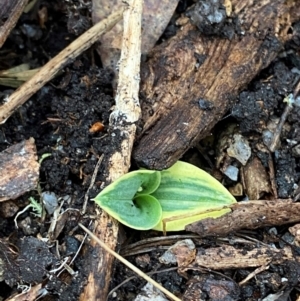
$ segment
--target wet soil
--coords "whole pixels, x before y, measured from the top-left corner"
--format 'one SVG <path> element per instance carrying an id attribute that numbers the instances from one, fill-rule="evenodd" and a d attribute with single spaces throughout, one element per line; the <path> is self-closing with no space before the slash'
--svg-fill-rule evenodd
<path id="1" fill-rule="evenodd" d="M 115 148 L 117 135 L 109 130 L 109 117 L 114 105 L 112 82 L 114 77 L 112 70 L 102 68 L 97 52 L 92 48 L 70 64 L 53 80 L 27 101 L 0 129 L 0 151 L 25 139 L 35 138 L 38 156 L 52 154 L 41 163 L 39 189 L 29 193 L 12 202 L 21 210 L 27 205 L 29 196 L 40 199 L 40 192 L 52 192 L 59 198 L 64 210 L 72 208 L 65 216 L 59 233 L 54 234 L 58 247 L 41 239 L 47 237 L 51 217 L 37 218 L 28 211 L 18 217 L 19 229 L 15 229 L 14 215 L 5 214 L 0 205 L 0 255 L 6 271 L 0 281 L 0 298 L 4 299 L 23 289 L 18 284 L 31 285 L 42 283 L 49 294 L 39 300 L 77 300 L 85 283 L 89 268 L 78 254 L 72 266 L 75 274 L 71 275 L 65 271 L 60 275 L 51 272 L 61 264 L 64 258 L 75 256 L 84 233 L 76 228 L 82 217 L 77 210 L 81 210 L 85 194 L 89 187 L 94 169 L 100 155 L 109 153 Z M 260 152 L 256 145 L 263 142 L 264 134 L 271 122 L 279 119 L 286 105 L 282 99 L 293 91 L 300 77 L 300 24 L 295 24 L 293 38 L 279 57 L 242 92 L 227 116 L 212 132 L 212 136 L 218 137 L 223 127 L 232 122 L 237 123 L 242 134 L 249 139 L 253 151 L 260 159 L 263 165 L 268 169 L 268 159 L 264 152 Z M 46 1 L 40 1 L 39 5 L 47 7 L 49 18 L 42 29 L 34 12 L 22 16 L 3 48 L 4 52 L 0 54 L 0 69 L 6 69 L 22 63 L 30 63 L 31 67 L 41 66 L 90 26 L 90 3 L 75 2 L 72 6 L 68 2 L 54 1 L 50 4 Z M 213 272 L 202 270 L 201 282 L 202 300 L 258 300 L 283 290 L 292 300 L 296 300 L 299 289 L 300 267 L 299 262 L 288 262 L 281 266 L 272 266 L 238 289 L 235 285 L 254 270 L 248 269 Z M 279 148 L 272 155 L 275 168 L 275 181 L 279 198 L 289 198 L 297 195 L 297 185 L 300 181 L 300 109 L 294 109 L 288 117 L 281 135 Z M 171 242 L 152 245 L 151 251 L 140 251 L 127 258 L 145 272 L 157 272 L 152 277 L 173 293 L 180 295 L 191 285 L 190 279 L 200 273 L 192 270 L 184 277 L 171 265 L 167 266 L 160 263 L 157 259 Z M 184 158 L 215 174 L 217 138 L 214 143 L 206 139 L 200 143 L 205 155 L 196 148 L 189 151 Z M 139 278 L 134 278 L 113 292 L 109 300 L 133 300 L 146 283 Z M 287 234 L 287 227 L 276 227 L 275 239 L 269 228 L 252 231 L 246 234 L 265 243 L 272 243 L 279 247 L 280 237 Z M 153 232 L 141 233 L 124 228 L 123 243 L 119 251 L 124 253 L 131 243 L 161 234 Z M 232 285 L 231 295 L 221 299 L 212 298 L 210 289 L 212 281 L 224 281 L 226 278 Z M 111 281 L 112 289 L 130 277 L 135 275 L 121 264 L 116 263 L 114 277 Z M 94 185 L 89 192 L 89 198 L 94 198 L 103 186 L 106 177 L 101 166 Z M 218 240 L 196 240 L 202 248 L 218 245 Z M 0 86 L 2 100 L 12 92 L 11 88 Z M 94 206 L 90 202 L 84 223 L 94 215 Z M 167 38 L 173 34 L 175 25 L 171 23 L 163 38 Z M 177 11 L 181 13 L 191 2 L 181 1 Z M 224 184 L 233 185 L 235 182 L 218 173 Z M 281 278 L 289 278 L 289 283 L 284 286 Z M 90 252 L 89 247 L 85 246 L 81 252 Z M 96 127 L 100 121 L 104 127 Z"/>

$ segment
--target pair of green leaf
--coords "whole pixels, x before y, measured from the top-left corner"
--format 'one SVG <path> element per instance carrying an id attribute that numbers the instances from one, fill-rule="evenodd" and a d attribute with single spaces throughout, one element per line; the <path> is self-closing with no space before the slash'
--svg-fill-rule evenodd
<path id="1" fill-rule="evenodd" d="M 237 202 L 227 189 L 214 178 L 202 170 L 190 164 L 179 161 L 170 168 L 162 171 L 143 170 L 143 169 L 131 172 L 121 177 L 113 183 L 106 187 L 94 200 L 100 207 L 113 217 L 129 227 L 140 230 L 145 230 L 152 229 L 159 230 L 176 231 L 183 230 L 186 225 L 196 221 L 209 217 L 216 218 L 230 211 L 227 209 L 219 209 L 222 207 Z M 167 219 L 166 228 L 164 230 L 164 223 Z"/>

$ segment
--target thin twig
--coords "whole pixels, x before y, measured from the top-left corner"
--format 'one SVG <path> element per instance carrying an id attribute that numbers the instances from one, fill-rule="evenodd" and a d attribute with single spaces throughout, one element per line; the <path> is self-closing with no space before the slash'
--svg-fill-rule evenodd
<path id="1" fill-rule="evenodd" d="M 111 295 L 121 287 L 132 280 L 133 280 L 139 276 L 131 276 L 115 287 L 110 291 L 107 297 L 111 296 Z M 169 268 L 157 271 L 154 271 L 147 273 L 148 276 L 165 273 L 176 270 L 179 268 L 177 267 L 173 267 Z"/>
<path id="2" fill-rule="evenodd" d="M 278 125 L 277 125 L 273 135 L 272 140 L 269 146 L 270 151 L 273 152 L 277 149 L 279 141 L 283 126 L 288 116 L 293 109 L 293 105 L 292 105 L 288 103 L 285 108 L 283 114 L 282 114 L 279 122 Z"/>
<path id="3" fill-rule="evenodd" d="M 74 262 L 77 257 L 79 253 L 82 248 L 83 244 L 84 244 L 87 237 L 87 232 L 82 240 L 80 245 L 74 256 L 71 260 L 69 264 L 69 266 Z M 58 278 L 60 275 L 65 269 L 62 269 L 64 270 L 61 270 L 57 276 Z"/>
<path id="4" fill-rule="evenodd" d="M 278 197 L 276 181 L 275 172 L 274 164 L 272 156 L 270 152 L 269 151 L 268 158 L 269 175 L 271 186 L 271 187 L 273 194 L 274 198 L 277 199 Z"/>
<path id="5" fill-rule="evenodd" d="M 83 225 L 79 223 L 79 226 L 95 240 L 101 247 L 124 264 L 134 272 L 151 284 L 155 287 L 162 291 L 162 292 L 173 300 L 177 301 L 181 300 L 167 290 L 158 283 L 151 278 L 124 258 L 117 253 L 112 250 L 104 243 L 99 239 L 90 231 L 84 226 Z"/>
<path id="6" fill-rule="evenodd" d="M 0 28 L 0 48 L 2 47 L 7 38 L 11 31 L 15 26 L 19 18 L 23 12 L 28 2 L 28 0 L 21 0 L 17 2 L 9 14 L 9 16 L 5 22 Z M 4 5 L 4 4 L 2 1 L 2 5 Z"/>
<path id="7" fill-rule="evenodd" d="M 291 94 L 286 97 L 285 96 L 284 102 L 287 102 L 286 106 L 278 124 L 273 135 L 272 140 L 269 146 L 270 151 L 273 152 L 277 149 L 280 137 L 283 127 L 284 124 L 288 116 L 292 110 L 293 110 L 294 106 L 299 107 L 299 105 L 295 100 L 298 96 L 300 89 L 300 81 L 299 81 L 293 92 L 293 94 Z"/>
<path id="8" fill-rule="evenodd" d="M 4 104 L 0 108 L 0 124 L 4 123 L 16 110 L 19 107 L 23 104 L 35 93 L 56 75 L 59 70 L 60 70 L 87 49 L 98 40 L 101 35 L 111 29 L 122 17 L 123 9 L 121 9 L 107 17 L 107 18 L 95 25 L 83 34 L 41 68 L 31 79 L 26 82 L 12 94 L 8 98 Z"/>
<path id="9" fill-rule="evenodd" d="M 266 264 L 256 269 L 252 272 L 245 278 L 241 281 L 239 283 L 240 286 L 244 285 L 254 277 L 260 273 L 264 271 L 269 269 L 269 264 Z"/>
<path id="10" fill-rule="evenodd" d="M 94 170 L 89 187 L 85 194 L 83 207 L 82 208 L 82 214 L 85 214 L 88 200 L 89 198 L 89 192 L 90 190 L 93 186 L 94 185 L 97 174 L 104 157 L 104 154 L 102 154 L 99 158 Z"/>
<path id="11" fill-rule="evenodd" d="M 148 238 L 126 246 L 121 249 L 120 254 L 124 257 L 135 255 L 148 252 L 153 249 L 163 249 L 167 248 L 175 242 L 179 240 L 188 239 L 196 239 L 200 237 L 197 235 L 192 234 L 188 234 L 186 235 L 176 235 L 164 236 Z"/>

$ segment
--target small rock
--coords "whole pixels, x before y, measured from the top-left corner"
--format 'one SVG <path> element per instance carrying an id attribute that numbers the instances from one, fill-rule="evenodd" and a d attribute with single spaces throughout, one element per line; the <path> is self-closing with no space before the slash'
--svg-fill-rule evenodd
<path id="1" fill-rule="evenodd" d="M 151 260 L 150 256 L 147 254 L 143 254 L 145 255 L 140 255 L 135 258 L 135 261 L 137 265 L 138 266 L 142 268 L 144 268 L 149 265 L 149 264 Z"/>
<path id="2" fill-rule="evenodd" d="M 229 165 L 224 172 L 225 175 L 233 181 L 237 181 L 238 180 L 238 176 L 239 170 L 238 168 L 232 165 Z"/>
<path id="3" fill-rule="evenodd" d="M 246 165 L 247 162 L 251 155 L 251 149 L 247 140 L 240 134 L 234 134 L 233 139 L 235 140 L 234 141 L 227 150 L 227 154 L 231 157 L 232 157 L 238 160 L 242 165 Z"/>
<path id="4" fill-rule="evenodd" d="M 149 283 L 147 283 L 142 289 L 141 293 L 133 300 L 135 301 L 168 301 L 168 300 L 162 292 Z"/>
<path id="5" fill-rule="evenodd" d="M 0 214 L 2 217 L 7 218 L 11 217 L 15 215 L 19 209 L 19 207 L 12 201 L 5 201 L 0 203 Z"/>
<path id="6" fill-rule="evenodd" d="M 51 215 L 53 214 L 58 205 L 58 201 L 57 197 L 54 192 L 50 192 L 46 191 L 47 192 L 43 192 L 42 195 L 43 203 L 48 214 Z"/>

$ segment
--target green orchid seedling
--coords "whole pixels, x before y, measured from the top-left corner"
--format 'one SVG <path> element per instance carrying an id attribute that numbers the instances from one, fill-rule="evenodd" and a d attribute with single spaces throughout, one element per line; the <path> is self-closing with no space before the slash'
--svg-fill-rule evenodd
<path id="1" fill-rule="evenodd" d="M 234 197 L 229 193 L 225 187 L 214 178 L 204 171 L 188 163 L 179 161 L 170 168 L 162 171 L 154 171 L 142 169 L 131 172 L 121 177 L 113 183 L 106 187 L 94 200 L 100 207 L 113 217 L 122 223 L 132 228 L 140 230 L 146 230 L 153 229 L 161 231 L 178 231 L 183 230 L 187 224 L 209 217 L 216 218 L 230 211 L 230 209 L 221 209 L 237 201 Z"/>
<path id="2" fill-rule="evenodd" d="M 129 227 L 140 230 L 151 229 L 161 220 L 162 214 L 162 209 L 158 200 L 150 195 L 159 187 L 161 180 L 161 174 L 159 171 L 139 170 L 126 174 L 105 188 L 94 200 L 100 207 L 117 220 Z"/>

